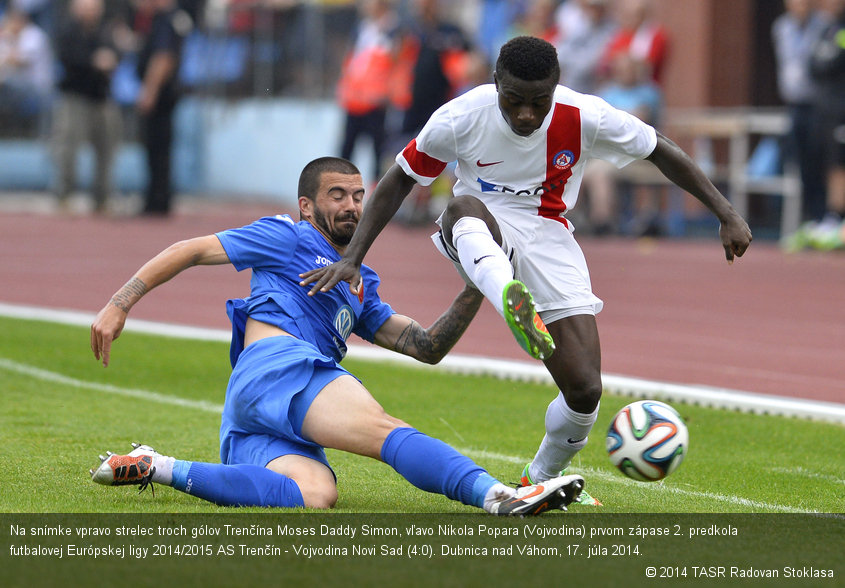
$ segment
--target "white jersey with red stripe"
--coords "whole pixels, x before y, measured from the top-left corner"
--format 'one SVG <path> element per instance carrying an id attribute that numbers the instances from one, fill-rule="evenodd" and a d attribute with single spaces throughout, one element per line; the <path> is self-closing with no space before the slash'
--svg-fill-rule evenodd
<path id="1" fill-rule="evenodd" d="M 586 163 L 591 158 L 605 159 L 620 168 L 637 159 L 643 159 L 652 153 L 657 142 L 655 130 L 632 115 L 614 108 L 598 97 L 582 94 L 562 86 L 556 87 L 553 106 L 539 129 L 527 137 L 518 136 L 510 129 L 499 108 L 497 91 L 493 84 L 480 86 L 445 104 L 433 114 L 418 136 L 396 157 L 396 161 L 407 174 L 423 185 L 429 185 L 445 168 L 449 162 L 457 161 L 455 195 L 471 195 L 479 198 L 497 218 L 512 209 L 560 221 L 572 231 L 571 224 L 563 217 L 576 203 Z"/>

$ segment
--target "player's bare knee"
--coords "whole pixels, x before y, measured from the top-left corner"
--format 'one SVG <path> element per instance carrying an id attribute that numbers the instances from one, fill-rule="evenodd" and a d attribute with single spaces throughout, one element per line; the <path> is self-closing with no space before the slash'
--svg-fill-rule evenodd
<path id="1" fill-rule="evenodd" d="M 487 225 L 494 237 L 498 241 L 502 240 L 498 236 L 499 232 L 494 218 L 485 205 L 478 199 L 472 196 L 463 195 L 461 196 L 456 196 L 449 200 L 441 220 L 442 232 L 447 241 L 454 244 L 453 239 L 452 228 L 461 218 L 468 217 L 474 217 L 482 219 Z"/>
<path id="2" fill-rule="evenodd" d="M 328 509 L 333 508 L 337 501 L 338 495 L 336 484 L 333 476 L 329 477 L 320 472 L 315 474 L 308 472 L 303 472 L 293 478 L 296 482 L 302 496 L 304 504 L 307 508 Z"/>
<path id="3" fill-rule="evenodd" d="M 487 212 L 486 206 L 476 197 L 467 195 L 462 195 L 451 198 L 448 202 L 444 212 L 444 220 L 451 221 L 450 224 L 452 224 L 460 218 L 464 216 L 478 216 Z"/>
<path id="4" fill-rule="evenodd" d="M 566 386 L 562 387 L 563 394 L 567 404 L 572 410 L 582 413 L 592 413 L 596 408 L 600 400 L 602 393 L 602 386 L 600 374 L 595 374 L 583 373 L 578 376 L 569 379 Z"/>
<path id="5" fill-rule="evenodd" d="M 592 385 L 588 387 L 570 389 L 568 394 L 564 395 L 568 406 L 573 410 L 577 412 L 586 414 L 591 413 L 595 410 L 600 400 L 602 391 L 600 382 L 596 385 Z"/>
<path id="6" fill-rule="evenodd" d="M 309 508 L 329 509 L 333 507 L 338 497 L 335 477 L 332 471 L 327 465 L 299 455 L 290 454 L 278 457 L 267 464 L 267 468 L 292 480 L 296 485 L 303 498 L 304 505 Z"/>
<path id="7" fill-rule="evenodd" d="M 559 347 L 551 359 L 545 362 L 546 366 L 564 397 L 568 406 L 578 413 L 590 413 L 594 411 L 600 400 L 602 393 L 601 371 L 596 362 L 583 360 L 566 362 L 556 361 L 556 357 L 562 347 Z"/>
<path id="8" fill-rule="evenodd" d="M 330 509 L 334 507 L 338 498 L 338 493 L 335 484 L 316 483 L 312 482 L 300 484 L 300 491 L 302 495 L 304 504 L 306 508 L 323 509 Z"/>

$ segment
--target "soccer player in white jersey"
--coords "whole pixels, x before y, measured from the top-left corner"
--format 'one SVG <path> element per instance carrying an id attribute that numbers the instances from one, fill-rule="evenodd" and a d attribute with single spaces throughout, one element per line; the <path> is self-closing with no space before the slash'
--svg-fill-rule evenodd
<path id="1" fill-rule="evenodd" d="M 559 85 L 560 69 L 554 46 L 534 37 L 516 37 L 501 48 L 492 84 L 482 85 L 449 102 L 436 111 L 417 137 L 397 156 L 395 165 L 385 174 L 366 205 L 361 222 L 340 263 L 303 274 L 303 284 L 312 284 L 311 295 L 331 288 L 343 279 L 355 293 L 361 280 L 359 270 L 368 249 L 415 184 L 429 185 L 451 161 L 457 161 L 455 195 L 438 221 L 441 230 L 433 237 L 438 248 L 453 261 L 464 278 L 478 288 L 503 316 L 520 344 L 532 356 L 543 361 L 561 391 L 548 407 L 545 420 L 546 434 L 535 456 L 523 471 L 522 485 L 557 477 L 584 445 L 597 416 L 602 387 L 599 337 L 595 317 L 604 303 L 593 294 L 586 263 L 566 214 L 576 203 L 585 166 L 590 158 L 601 158 L 621 167 L 639 158 L 651 161 L 667 178 L 705 204 L 721 222 L 719 233 L 728 263 L 745 252 L 752 239 L 748 225 L 685 152 L 653 128 L 593 96 L 581 94 Z"/>
<path id="2" fill-rule="evenodd" d="M 139 485 L 142 489 L 157 482 L 220 505 L 331 508 L 337 499 L 337 481 L 323 449 L 328 447 L 378 459 L 388 464 L 418 488 L 443 495 L 498 515 L 532 515 L 570 504 L 582 490 L 583 477 L 570 475 L 516 490 L 499 482 L 465 455 L 387 414 L 357 379 L 339 365 L 346 352 L 346 340 L 352 332 L 372 342 L 428 363 L 437 363 L 459 338 L 483 301 L 479 293 L 468 285 L 441 317 L 428 329 L 393 311 L 378 295 L 379 278 L 373 270 L 363 267 L 367 292 L 355 297 L 343 286 L 311 297 L 299 283 L 299 274 L 339 259 L 356 228 L 361 213 L 364 189 L 360 172 L 350 161 L 326 156 L 313 161 L 304 167 L 299 182 L 300 223 L 285 215 L 262 218 L 246 226 L 175 243 L 142 266 L 99 312 L 91 328 L 91 349 L 108 366 L 112 343 L 122 332 L 128 312 L 149 291 L 195 265 L 232 264 L 238 270 L 251 269 L 250 296 L 226 303 L 233 329 L 230 357 L 233 369 L 226 392 L 220 432 L 220 463 L 204 463 L 161 455 L 147 445 L 137 445 L 127 456 L 108 452 L 91 472 L 93 481 L 105 485 Z"/>

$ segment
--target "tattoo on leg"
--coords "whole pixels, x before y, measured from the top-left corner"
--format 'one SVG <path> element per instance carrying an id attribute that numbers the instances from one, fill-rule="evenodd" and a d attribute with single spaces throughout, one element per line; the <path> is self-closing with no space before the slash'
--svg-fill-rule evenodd
<path id="1" fill-rule="evenodd" d="M 140 278 L 133 277 L 114 295 L 110 301 L 114 306 L 128 313 L 131 305 L 147 292 L 147 286 Z"/>

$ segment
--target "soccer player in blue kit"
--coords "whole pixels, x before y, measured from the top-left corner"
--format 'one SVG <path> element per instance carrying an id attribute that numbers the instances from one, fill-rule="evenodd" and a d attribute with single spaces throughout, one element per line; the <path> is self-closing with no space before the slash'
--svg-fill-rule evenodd
<path id="1" fill-rule="evenodd" d="M 353 332 L 367 340 L 428 363 L 437 363 L 453 346 L 476 313 L 484 297 L 468 285 L 428 330 L 408 317 L 396 313 L 378 297 L 378 275 L 362 265 L 363 287 L 356 296 L 345 285 L 311 296 L 300 283 L 302 273 L 339 261 L 357 226 L 365 191 L 359 170 L 345 159 L 326 157 L 308 163 L 298 179 L 300 223 L 285 215 L 262 218 L 247 226 L 175 243 L 142 266 L 100 311 L 91 327 L 91 346 L 96 358 L 108 366 L 112 342 L 122 332 L 129 309 L 149 291 L 192 266 L 232 263 L 237 270 L 252 269 L 250 297 L 226 303 L 233 329 L 230 357 L 233 369 L 227 390 L 220 432 L 220 464 L 186 461 L 159 454 L 147 445 L 138 445 L 127 455 L 108 453 L 97 468 L 91 470 L 93 481 L 106 485 L 146 485 L 161 483 L 220 505 L 331 508 L 337 501 L 336 479 L 323 450 L 328 447 L 382 460 L 420 489 L 437 493 L 495 514 L 526 515 L 566 506 L 580 495 L 584 478 L 573 474 L 515 490 L 498 481 L 464 455 L 387 414 L 358 379 L 338 365 L 346 353 L 346 338 Z"/>

